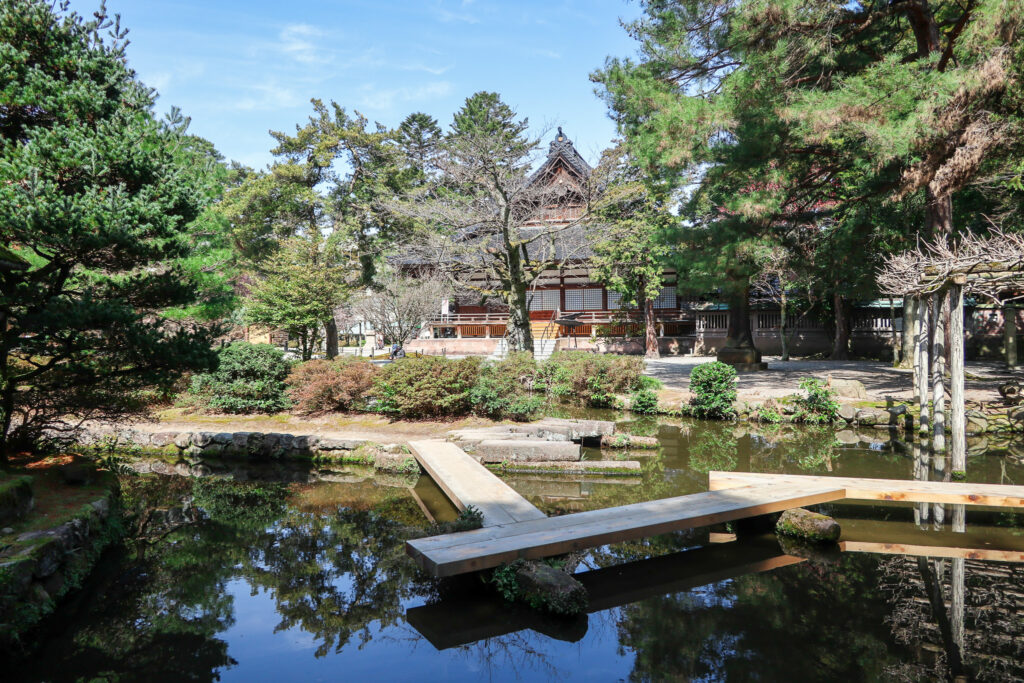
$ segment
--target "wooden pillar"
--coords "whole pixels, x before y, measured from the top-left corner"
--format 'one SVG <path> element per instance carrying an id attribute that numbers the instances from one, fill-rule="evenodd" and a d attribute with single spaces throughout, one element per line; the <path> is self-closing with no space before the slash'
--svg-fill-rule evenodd
<path id="1" fill-rule="evenodd" d="M 919 433 L 924 437 L 930 436 L 930 425 L 928 400 L 930 395 L 928 389 L 930 372 L 929 357 L 929 332 L 930 322 L 929 297 L 923 297 L 919 300 L 918 317 L 918 365 L 919 387 Z"/>
<path id="2" fill-rule="evenodd" d="M 934 329 L 931 359 L 932 371 L 932 448 L 938 453 L 945 452 L 945 339 L 943 313 L 944 292 L 938 292 L 931 297 L 931 313 Z"/>
<path id="3" fill-rule="evenodd" d="M 1004 346 L 1005 360 L 1008 368 L 1013 368 L 1017 367 L 1017 341 L 1016 318 L 1016 309 L 1009 306 L 1005 306 L 1002 310 L 1004 321 Z"/>
<path id="4" fill-rule="evenodd" d="M 900 336 L 901 354 L 900 367 L 905 368 L 912 368 L 916 352 L 914 336 L 916 328 L 916 298 L 906 294 L 903 298 L 902 330 Z"/>
<path id="5" fill-rule="evenodd" d="M 913 403 L 920 403 L 920 364 L 918 339 L 920 332 L 920 309 L 918 297 L 908 297 L 906 301 L 911 312 L 909 319 L 905 316 L 904 321 L 904 335 L 909 338 L 910 351 L 908 356 L 913 373 Z"/>
<path id="6" fill-rule="evenodd" d="M 964 383 L 965 378 L 964 357 L 965 353 L 964 324 L 964 304 L 963 285 L 966 280 L 962 276 L 951 285 L 949 292 L 950 318 L 950 335 L 951 413 L 951 432 L 952 474 L 954 479 L 964 479 L 966 471 L 966 431 Z"/>

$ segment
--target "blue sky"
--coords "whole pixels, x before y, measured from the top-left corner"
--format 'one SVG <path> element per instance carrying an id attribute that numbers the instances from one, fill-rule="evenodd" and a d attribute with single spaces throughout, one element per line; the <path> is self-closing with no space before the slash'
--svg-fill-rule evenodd
<path id="1" fill-rule="evenodd" d="M 616 133 L 587 76 L 609 55 L 630 56 L 636 48 L 617 21 L 637 16 L 639 7 L 625 0 L 345 0 L 107 0 L 108 11 L 121 14 L 122 24 L 130 29 L 129 61 L 142 80 L 159 91 L 158 109 L 164 111 L 177 104 L 192 120 L 191 131 L 212 141 L 225 156 L 259 168 L 271 161 L 269 129 L 290 131 L 310 115 L 309 98 L 329 99 L 392 127 L 410 112 L 424 110 L 445 126 L 467 96 L 479 90 L 496 90 L 521 116 L 528 116 L 535 135 L 561 124 L 583 155 L 593 162 Z M 73 0 L 72 9 L 91 15 L 99 0 Z"/>

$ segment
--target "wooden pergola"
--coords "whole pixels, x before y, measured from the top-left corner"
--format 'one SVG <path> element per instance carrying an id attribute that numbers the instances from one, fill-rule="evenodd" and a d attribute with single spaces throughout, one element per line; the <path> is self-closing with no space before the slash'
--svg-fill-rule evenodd
<path id="1" fill-rule="evenodd" d="M 963 476 L 966 468 L 966 429 L 964 383 L 964 295 L 989 300 L 1004 309 L 1009 366 L 1016 365 L 1009 356 L 1015 353 L 1013 311 L 1008 307 L 1012 302 L 1024 298 L 1024 237 L 995 230 L 987 237 L 967 235 L 954 245 L 940 240 L 889 258 L 879 274 L 879 283 L 888 294 L 909 296 L 912 304 L 904 317 L 904 333 L 914 330 L 914 393 L 920 409 L 919 432 L 926 439 L 931 434 L 931 448 L 938 452 L 945 452 L 946 334 L 945 324 L 948 318 L 951 438 L 953 475 Z"/>

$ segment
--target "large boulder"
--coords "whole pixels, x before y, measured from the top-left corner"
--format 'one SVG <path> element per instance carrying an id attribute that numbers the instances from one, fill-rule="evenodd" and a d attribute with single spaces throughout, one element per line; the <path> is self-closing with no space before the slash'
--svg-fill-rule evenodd
<path id="1" fill-rule="evenodd" d="M 985 434 L 989 429 L 989 417 L 984 413 L 977 410 L 967 410 L 965 414 L 966 421 L 965 426 L 965 433 L 969 436 L 973 436 Z"/>
<path id="2" fill-rule="evenodd" d="M 837 396 L 848 398 L 865 399 L 869 398 L 864 386 L 859 380 L 836 379 L 829 375 L 827 381 L 828 386 L 834 391 Z"/>
<path id="3" fill-rule="evenodd" d="M 839 412 L 838 410 L 839 417 L 848 423 L 852 422 L 856 419 L 857 409 L 853 406 L 845 403 L 840 405 Z"/>
<path id="4" fill-rule="evenodd" d="M 798 538 L 817 543 L 833 543 L 839 540 L 841 532 L 840 525 L 833 518 L 801 508 L 786 510 L 780 517 L 776 525 L 777 534 Z"/>
<path id="5" fill-rule="evenodd" d="M 534 608 L 560 615 L 572 616 L 585 612 L 588 604 L 588 596 L 585 588 L 581 583 L 565 572 L 542 562 L 526 562 L 516 571 L 516 582 L 520 598 Z"/>

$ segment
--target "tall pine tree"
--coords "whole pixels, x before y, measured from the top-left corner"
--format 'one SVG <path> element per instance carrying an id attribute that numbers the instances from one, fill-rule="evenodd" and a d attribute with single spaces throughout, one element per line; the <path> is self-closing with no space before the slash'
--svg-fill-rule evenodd
<path id="1" fill-rule="evenodd" d="M 188 225 L 217 191 L 206 155 L 187 142 L 181 118 L 160 122 L 153 116 L 153 92 L 138 81 L 125 61 L 125 31 L 101 9 L 89 21 L 43 0 L 9 0 L 0 5 L 0 211 L 0 240 L 15 257 L 8 266 L 0 262 L 0 460 L 15 446 L 28 445 L 46 429 L 72 429 L 65 417 L 115 416 L 137 408 L 140 389 L 169 384 L 183 369 L 204 367 L 213 361 L 208 335 L 198 328 L 174 325 L 160 315 L 164 309 L 189 305 L 197 298 L 196 286 L 174 263 L 189 253 Z"/>

